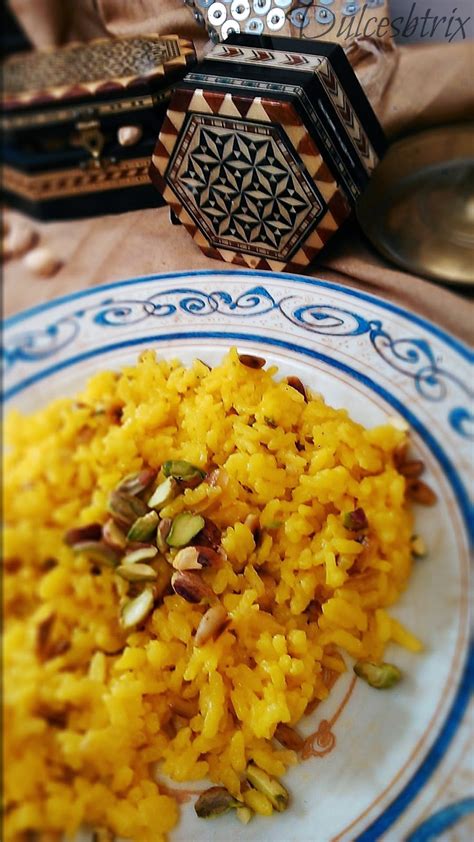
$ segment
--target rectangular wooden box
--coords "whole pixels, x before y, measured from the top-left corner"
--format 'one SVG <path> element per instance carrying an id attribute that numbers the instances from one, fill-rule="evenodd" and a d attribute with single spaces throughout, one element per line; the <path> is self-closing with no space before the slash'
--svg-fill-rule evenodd
<path id="1" fill-rule="evenodd" d="M 154 152 L 150 172 L 154 184 L 206 255 L 253 268 L 299 270 L 308 265 L 348 216 L 386 148 L 385 137 L 371 107 L 341 47 L 332 44 L 294 39 L 238 34 L 219 44 L 177 85 Z"/>
<path id="2" fill-rule="evenodd" d="M 175 83 L 181 79 L 196 60 L 192 43 L 177 36 L 149 35 L 116 39 L 101 39 L 83 44 L 73 44 L 63 48 L 17 55 L 7 60 L 3 67 L 3 95 L 0 122 L 4 139 L 3 193 L 7 202 L 38 218 L 66 218 L 114 212 L 159 205 L 161 199 L 152 188 L 148 174 L 149 160 Z"/>

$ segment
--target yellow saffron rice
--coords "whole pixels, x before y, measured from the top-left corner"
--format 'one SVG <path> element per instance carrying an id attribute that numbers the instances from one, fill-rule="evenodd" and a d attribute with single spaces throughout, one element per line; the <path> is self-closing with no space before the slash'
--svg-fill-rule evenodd
<path id="1" fill-rule="evenodd" d="M 27 418 L 14 411 L 6 419 L 4 567 L 5 768 L 5 839 L 22 840 L 27 831 L 75 833 L 83 823 L 140 842 L 162 841 L 179 820 L 177 801 L 168 791 L 172 781 L 213 781 L 240 797 L 243 773 L 249 760 L 279 778 L 297 757 L 271 738 L 279 722 L 295 726 L 311 704 L 326 697 L 335 673 L 345 671 L 345 658 L 380 660 L 389 640 L 417 650 L 421 644 L 386 612 L 405 587 L 410 574 L 412 519 L 405 497 L 405 478 L 395 469 L 394 452 L 406 439 L 405 433 L 389 425 L 368 430 L 351 420 L 346 410 L 329 408 L 319 395 L 304 395 L 277 377 L 277 367 L 255 370 L 242 364 L 235 348 L 212 370 L 198 360 L 189 368 L 143 353 L 135 367 L 95 375 L 76 399 L 59 399 Z M 229 613 L 230 623 L 220 635 L 198 648 L 192 641 L 206 605 L 192 604 L 172 592 L 159 601 L 143 626 L 127 635 L 120 627 L 114 569 L 94 570 L 86 554 L 76 554 L 62 540 L 68 527 L 105 521 L 108 495 L 125 476 L 146 466 L 157 469 L 168 459 L 184 459 L 204 469 L 224 468 L 228 482 L 213 486 L 205 482 L 177 496 L 159 515 L 171 517 L 184 510 L 203 513 L 222 530 L 222 544 L 228 559 L 201 574 Z M 362 542 L 342 524 L 344 513 L 362 507 L 369 523 L 368 538 Z M 243 797 L 257 812 L 268 813 L 268 803 L 252 790 Z M 38 637 L 47 626 L 50 637 L 48 657 L 39 658 Z M 258 543 L 245 520 L 250 513 L 259 515 L 260 533 Z M 162 578 L 173 572 L 163 559 Z"/>

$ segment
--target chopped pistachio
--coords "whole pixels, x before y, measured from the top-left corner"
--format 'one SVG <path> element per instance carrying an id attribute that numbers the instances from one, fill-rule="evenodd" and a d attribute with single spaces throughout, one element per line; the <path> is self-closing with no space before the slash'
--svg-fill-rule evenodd
<path id="1" fill-rule="evenodd" d="M 302 382 L 298 377 L 294 376 L 290 376 L 286 378 L 287 384 L 301 394 L 306 403 L 308 401 L 306 390 Z"/>
<path id="2" fill-rule="evenodd" d="M 153 469 L 144 469 L 138 472 L 133 473 L 125 477 L 117 487 L 116 490 L 134 496 L 138 495 L 147 489 L 155 479 L 157 471 Z"/>
<path id="3" fill-rule="evenodd" d="M 206 517 L 204 520 L 204 526 L 196 538 L 196 542 L 201 547 L 209 547 L 220 553 L 222 552 L 221 541 L 222 536 L 221 531 L 217 525 L 213 521 Z"/>
<path id="4" fill-rule="evenodd" d="M 175 478 L 170 476 L 159 484 L 148 501 L 148 507 L 155 509 L 159 509 L 163 507 L 173 499 L 179 490 L 179 486 Z"/>
<path id="5" fill-rule="evenodd" d="M 124 604 L 121 610 L 121 624 L 123 629 L 127 631 L 133 629 L 147 618 L 153 608 L 154 600 L 154 594 L 151 586 L 146 586 L 142 592 L 138 596 Z"/>
<path id="6" fill-rule="evenodd" d="M 84 541 L 74 545 L 72 549 L 73 549 L 75 553 L 82 553 L 88 556 L 89 560 L 92 560 L 100 564 L 105 564 L 109 566 L 116 566 L 119 560 L 116 551 L 111 547 L 101 541 Z"/>
<path id="7" fill-rule="evenodd" d="M 221 564 L 222 558 L 216 551 L 208 547 L 202 547 L 193 545 L 182 548 L 176 554 L 172 560 L 172 566 L 177 570 L 199 570 Z"/>
<path id="8" fill-rule="evenodd" d="M 165 540 L 169 546 L 179 548 L 188 545 L 192 540 L 203 528 L 205 524 L 205 520 L 201 515 L 197 515 L 186 511 L 180 513 L 174 518 L 169 532 Z"/>
<path id="9" fill-rule="evenodd" d="M 252 513 L 247 515 L 245 519 L 244 523 L 248 528 L 253 535 L 257 533 L 259 529 L 259 519 L 258 515 Z"/>
<path id="10" fill-rule="evenodd" d="M 393 454 L 393 458 L 395 466 L 398 470 L 407 460 L 407 456 L 409 448 L 409 442 L 408 438 L 406 438 L 398 443 L 395 448 Z"/>
<path id="11" fill-rule="evenodd" d="M 274 733 L 274 738 L 284 746 L 284 747 L 297 752 L 301 751 L 304 745 L 304 739 L 298 732 L 286 724 L 284 723 L 279 723 Z"/>
<path id="12" fill-rule="evenodd" d="M 201 793 L 194 806 L 197 815 L 201 818 L 208 818 L 217 816 L 226 813 L 232 808 L 242 806 L 240 802 L 235 799 L 228 790 L 221 786 L 214 786 Z"/>
<path id="13" fill-rule="evenodd" d="M 243 790 L 243 799 L 246 805 L 250 807 L 257 815 L 264 816 L 271 816 L 273 813 L 273 807 L 271 802 L 267 796 L 247 783 L 247 788 Z"/>
<path id="14" fill-rule="evenodd" d="M 131 589 L 127 581 L 121 577 L 117 576 L 114 581 L 115 590 L 119 599 L 119 605 L 121 606 L 129 599 L 138 594 L 135 593 L 131 594 Z"/>
<path id="15" fill-rule="evenodd" d="M 191 603 L 198 603 L 203 599 L 213 599 L 214 593 L 198 574 L 191 571 L 176 571 L 171 578 L 171 584 L 175 593 Z"/>
<path id="16" fill-rule="evenodd" d="M 206 480 L 210 487 L 219 487 L 222 491 L 228 486 L 229 482 L 229 476 L 226 470 L 222 468 L 216 468 L 207 475 Z"/>
<path id="17" fill-rule="evenodd" d="M 405 433 L 409 432 L 410 427 L 407 421 L 400 416 L 387 415 L 386 419 L 386 423 L 391 426 L 400 431 Z"/>
<path id="18" fill-rule="evenodd" d="M 248 807 L 243 805 L 236 808 L 236 815 L 239 820 L 242 824 L 247 825 L 251 819 L 253 815 L 253 811 Z"/>
<path id="19" fill-rule="evenodd" d="M 203 566 L 199 559 L 199 551 L 193 546 L 189 546 L 179 550 L 172 560 L 172 565 L 174 569 L 179 571 L 192 570 L 201 570 Z"/>
<path id="20" fill-rule="evenodd" d="M 425 463 L 421 460 L 407 460 L 400 464 L 398 468 L 399 473 L 408 479 L 415 479 L 419 478 L 425 469 Z"/>
<path id="21" fill-rule="evenodd" d="M 155 511 L 151 511 L 136 520 L 131 527 L 127 535 L 127 539 L 132 542 L 138 542 L 147 541 L 154 533 L 159 520 L 158 515 Z"/>
<path id="22" fill-rule="evenodd" d="M 125 555 L 122 560 L 122 564 L 131 565 L 157 557 L 158 552 L 157 548 L 153 546 L 145 546 L 137 549 L 133 550 Z"/>
<path id="23" fill-rule="evenodd" d="M 163 518 L 159 523 L 157 528 L 156 539 L 156 543 L 159 551 L 163 553 L 167 552 L 169 548 L 166 539 L 170 531 L 172 524 L 172 518 Z"/>
<path id="24" fill-rule="evenodd" d="M 114 521 L 123 527 L 130 528 L 137 518 L 144 516 L 148 511 L 146 504 L 137 497 L 127 493 L 115 490 L 110 494 L 107 506 L 108 511 Z"/>
<path id="25" fill-rule="evenodd" d="M 194 487 L 201 483 L 207 474 L 196 466 L 184 460 L 169 460 L 163 464 L 162 469 L 165 476 L 169 478 L 173 478 L 177 481 L 190 487 Z"/>
<path id="26" fill-rule="evenodd" d="M 109 518 L 104 525 L 102 529 L 102 538 L 105 543 L 114 549 L 119 550 L 125 549 L 127 542 L 127 538 L 125 534 L 115 522 L 112 518 Z"/>
<path id="27" fill-rule="evenodd" d="M 408 499 L 425 506 L 433 506 L 437 501 L 437 495 L 426 483 L 419 479 L 407 479 L 406 492 Z"/>
<path id="28" fill-rule="evenodd" d="M 202 617 L 197 628 L 194 640 L 195 645 L 199 647 L 208 642 L 211 638 L 216 636 L 222 631 L 228 620 L 228 614 L 224 607 L 220 604 L 216 604 L 209 608 Z"/>
<path id="29" fill-rule="evenodd" d="M 411 550 L 412 555 L 416 558 L 424 558 L 427 554 L 427 548 L 425 542 L 422 537 L 417 535 L 413 535 L 410 542 Z"/>
<path id="30" fill-rule="evenodd" d="M 252 786 L 261 792 L 268 798 L 275 810 L 282 812 L 288 807 L 289 793 L 278 780 L 270 776 L 256 765 L 252 762 L 247 766 L 246 775 L 247 779 Z"/>
<path id="31" fill-rule="evenodd" d="M 359 507 L 352 511 L 345 513 L 343 517 L 343 524 L 345 528 L 351 531 L 360 531 L 368 527 L 367 517 L 363 508 Z"/>
<path id="32" fill-rule="evenodd" d="M 192 719 L 196 714 L 198 710 L 198 704 L 196 699 L 193 700 L 176 697 L 168 704 L 174 715 L 176 715 L 186 719 Z"/>
<path id="33" fill-rule="evenodd" d="M 273 610 L 275 602 L 275 597 L 276 583 L 273 577 L 269 574 L 259 570 L 259 575 L 264 586 L 264 592 L 256 599 L 262 611 L 267 611 L 271 612 Z"/>
<path id="34" fill-rule="evenodd" d="M 364 680 L 371 686 L 377 689 L 386 689 L 391 687 L 398 683 L 402 677 L 402 673 L 395 665 L 383 662 L 378 664 L 367 661 L 358 661 L 354 666 L 354 671 L 356 675 Z"/>
<path id="35" fill-rule="evenodd" d="M 117 567 L 115 572 L 125 580 L 131 582 L 149 582 L 157 580 L 157 572 L 149 565 L 141 563 L 133 563 L 131 564 L 123 564 Z"/>
<path id="36" fill-rule="evenodd" d="M 239 354 L 239 360 L 241 364 L 249 368 L 256 369 L 261 369 L 266 364 L 266 360 L 263 358 L 258 356 L 247 354 Z"/>
<path id="37" fill-rule="evenodd" d="M 102 531 L 101 525 L 97 523 L 93 523 L 86 525 L 69 529 L 64 536 L 64 541 L 67 545 L 72 546 L 76 545 L 76 544 L 88 541 L 99 541 L 101 537 Z"/>
<path id="38" fill-rule="evenodd" d="M 67 709 L 59 709 L 51 708 L 47 705 L 40 705 L 35 711 L 35 715 L 40 717 L 46 721 L 51 727 L 62 729 L 67 726 L 68 717 L 68 713 Z M 42 836 L 40 842 L 44 841 Z"/>
<path id="39" fill-rule="evenodd" d="M 51 613 L 39 622 L 36 628 L 35 652 L 39 660 L 46 660 L 48 655 L 52 629 L 56 619 L 56 614 Z"/>
<path id="40" fill-rule="evenodd" d="M 223 559 L 227 557 L 223 548 L 219 547 L 217 550 L 208 546 L 202 546 L 197 544 L 193 544 L 194 549 L 198 552 L 198 560 L 202 568 L 209 568 L 219 566 L 221 565 Z"/>

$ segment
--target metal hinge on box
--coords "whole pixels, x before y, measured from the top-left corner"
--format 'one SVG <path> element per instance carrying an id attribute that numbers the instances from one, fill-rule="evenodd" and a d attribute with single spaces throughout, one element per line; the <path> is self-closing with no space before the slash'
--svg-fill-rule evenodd
<path id="1" fill-rule="evenodd" d="M 90 153 L 94 165 L 99 167 L 103 165 L 101 158 L 102 151 L 105 143 L 105 138 L 101 130 L 100 122 L 97 120 L 89 120 L 85 121 L 78 121 L 75 126 L 77 133 L 72 140 L 72 144 L 83 148 Z"/>

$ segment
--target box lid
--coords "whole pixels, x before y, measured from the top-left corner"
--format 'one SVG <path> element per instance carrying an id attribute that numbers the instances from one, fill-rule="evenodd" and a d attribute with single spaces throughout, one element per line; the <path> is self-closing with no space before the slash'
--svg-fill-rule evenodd
<path id="1" fill-rule="evenodd" d="M 337 45 L 266 36 L 235 35 L 217 46 L 177 85 L 152 158 L 150 177 L 206 254 L 255 268 L 285 268 L 295 270 L 308 264 L 342 223 L 364 188 L 385 147 L 385 137 L 342 49 Z"/>
<path id="2" fill-rule="evenodd" d="M 99 39 L 86 43 L 74 43 L 64 47 L 14 55 L 5 61 L 2 68 L 3 76 L 2 109 L 6 111 L 61 104 L 67 101 L 86 101 L 103 97 L 120 96 L 147 86 L 161 87 L 177 72 L 183 76 L 187 66 L 195 61 L 195 52 L 192 42 L 174 35 L 146 35 L 112 39 Z"/>
<path id="3" fill-rule="evenodd" d="M 233 96 L 258 97 L 281 103 L 291 103 L 302 119 L 309 133 L 317 142 L 326 163 L 334 173 L 344 181 L 349 201 L 354 202 L 365 187 L 370 176 L 386 148 L 385 136 L 365 94 L 342 48 L 337 44 L 263 35 L 259 37 L 245 34 L 232 34 L 225 43 L 217 44 L 199 65 L 185 77 L 184 87 L 201 87 L 211 90 L 228 90 Z M 279 122 L 278 112 L 273 109 L 274 122 Z"/>

